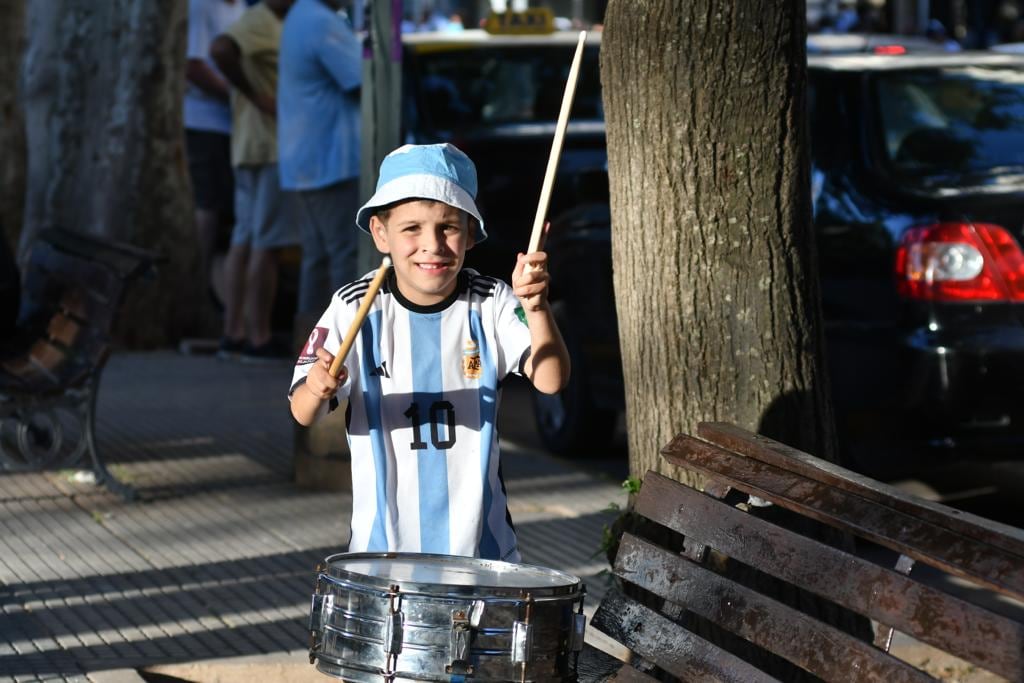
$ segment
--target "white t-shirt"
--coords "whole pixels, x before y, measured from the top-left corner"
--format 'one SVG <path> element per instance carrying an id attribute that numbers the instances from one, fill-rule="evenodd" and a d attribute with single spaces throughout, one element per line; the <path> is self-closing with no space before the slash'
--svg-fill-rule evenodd
<path id="1" fill-rule="evenodd" d="M 214 39 L 241 18 L 246 8 L 245 0 L 190 0 L 189 7 L 187 45 L 187 59 L 201 59 L 218 74 L 220 73 L 210 56 L 210 47 Z M 188 129 L 231 134 L 231 112 L 229 103 L 209 94 L 187 81 L 184 102 L 184 127 Z"/>
<path id="2" fill-rule="evenodd" d="M 347 433 L 352 459 L 353 498 L 351 552 L 421 552 L 520 561 L 515 534 L 509 513 L 499 457 L 497 421 L 501 382 L 510 372 L 519 373 L 530 348 L 530 337 L 519 300 L 506 283 L 465 268 L 459 275 L 456 289 L 446 301 L 431 307 L 416 306 L 402 297 L 390 275 L 375 298 L 345 364 L 350 378 L 339 390 L 339 398 L 348 398 Z M 318 347 L 336 353 L 370 283 L 373 273 L 338 290 L 304 347 L 294 370 L 291 392 L 304 382 Z"/>

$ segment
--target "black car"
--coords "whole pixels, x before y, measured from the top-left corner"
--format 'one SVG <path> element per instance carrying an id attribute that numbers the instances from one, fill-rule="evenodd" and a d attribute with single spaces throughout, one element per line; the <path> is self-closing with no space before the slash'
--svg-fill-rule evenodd
<path id="1" fill-rule="evenodd" d="M 909 50 L 907 54 L 810 54 L 808 91 L 814 207 L 828 357 L 841 444 L 867 470 L 896 454 L 905 462 L 913 452 L 1015 452 L 1024 442 L 1024 412 L 1016 394 L 1024 384 L 1024 149 L 1024 57 L 986 53 L 933 53 Z M 527 39 L 489 38 L 487 46 L 427 47 L 429 40 L 406 46 L 407 102 L 416 104 L 405 133 L 413 141 L 451 139 L 465 148 L 481 167 L 481 198 L 493 237 L 471 253 L 486 272 L 507 276 L 509 254 L 523 248 L 532 219 L 572 46 L 571 37 L 532 45 Z M 552 450 L 567 453 L 605 443 L 624 404 L 612 284 L 606 166 L 595 44 L 589 48 L 550 215 L 556 216 L 551 247 L 554 309 L 573 356 L 574 372 L 569 388 L 558 397 L 536 397 L 538 432 Z M 552 91 L 544 108 L 505 109 L 486 104 L 500 83 L 512 87 L 521 103 L 540 102 L 542 92 Z M 546 87 L 535 85 L 550 73 Z"/>
<path id="2" fill-rule="evenodd" d="M 814 208 L 828 355 L 841 444 L 868 470 L 894 457 L 948 448 L 963 453 L 1018 453 L 1024 436 L 1024 412 L 1019 394 L 1024 381 L 1024 111 L 1024 59 L 998 54 L 962 54 L 951 55 L 810 57 L 809 90 Z"/>
<path id="3" fill-rule="evenodd" d="M 828 362 L 840 444 L 859 469 L 890 477 L 944 451 L 957 455 L 1018 456 L 1024 443 L 1024 405 L 1018 396 L 1024 383 L 1024 141 L 1024 57 L 983 53 L 892 55 L 861 54 L 809 57 L 808 94 L 812 165 L 812 192 Z M 594 391 L 564 394 L 562 403 L 543 412 L 550 399 L 539 401 L 539 425 L 571 424 L 621 397 L 621 386 L 604 397 Z M 586 317 L 611 318 L 604 292 L 596 292 Z M 622 380 L 620 371 L 601 373 L 602 365 L 589 364 L 587 381 Z M 548 430 L 554 448 L 566 443 L 563 434 Z"/>

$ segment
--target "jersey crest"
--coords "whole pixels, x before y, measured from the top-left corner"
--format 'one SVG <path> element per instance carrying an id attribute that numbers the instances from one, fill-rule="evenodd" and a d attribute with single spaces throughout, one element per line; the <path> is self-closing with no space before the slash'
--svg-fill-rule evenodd
<path id="1" fill-rule="evenodd" d="M 478 345 L 474 340 L 468 339 L 465 343 L 463 353 L 463 371 L 465 379 L 480 379 L 482 370 L 482 364 Z"/>

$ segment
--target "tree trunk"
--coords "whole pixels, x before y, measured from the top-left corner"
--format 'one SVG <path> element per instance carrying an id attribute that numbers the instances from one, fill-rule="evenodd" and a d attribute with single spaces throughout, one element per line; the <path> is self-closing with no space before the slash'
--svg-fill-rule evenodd
<path id="1" fill-rule="evenodd" d="M 17 244 L 17 237 L 20 232 L 23 212 L 25 185 L 25 141 L 24 118 L 19 97 L 19 80 L 25 36 L 25 0 L 0 0 L 0 34 L 6 38 L 0 46 L 0 82 L 6 86 L 0 89 L 0 236 L 7 239 L 10 245 Z"/>
<path id="2" fill-rule="evenodd" d="M 121 309 L 118 337 L 134 347 L 164 344 L 199 325 L 198 312 L 207 308 L 194 305 L 206 295 L 198 290 L 201 278 L 194 278 L 199 258 L 184 151 L 182 120 L 187 0 L 34 0 L 29 4 L 24 98 L 29 153 L 27 198 L 20 251 L 23 257 L 39 229 L 55 225 L 161 252 L 169 258 L 156 281 L 135 286 Z"/>
<path id="3" fill-rule="evenodd" d="M 834 459 L 834 434 L 823 358 L 819 299 L 810 208 L 805 112 L 805 7 L 803 2 L 695 0 L 612 0 L 607 7 L 601 61 L 608 144 L 614 276 L 625 384 L 631 474 L 640 477 L 650 468 L 696 485 L 694 477 L 663 464 L 658 450 L 679 432 L 693 434 L 699 421 L 718 420 L 755 430 L 826 459 Z"/>
<path id="4" fill-rule="evenodd" d="M 658 451 L 678 432 L 693 434 L 702 420 L 728 421 L 833 461 L 836 448 L 826 376 L 809 189 L 805 104 L 805 7 L 803 2 L 696 0 L 610 0 L 607 10 L 601 57 L 602 83 L 607 125 L 614 275 L 626 395 L 631 475 L 641 477 L 651 468 L 699 488 L 699 477 L 663 464 Z M 717 570 L 864 639 L 871 636 L 867 620 L 731 560 Z M 709 623 L 685 618 L 686 626 L 783 680 L 805 680 L 809 676 L 783 660 L 768 656 Z M 848 538 L 773 507 L 750 513 L 850 549 Z"/>

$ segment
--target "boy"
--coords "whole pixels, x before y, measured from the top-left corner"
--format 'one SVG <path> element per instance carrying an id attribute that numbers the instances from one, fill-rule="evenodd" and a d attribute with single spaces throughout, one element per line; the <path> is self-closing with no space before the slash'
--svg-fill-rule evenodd
<path id="1" fill-rule="evenodd" d="M 476 170 L 469 158 L 451 144 L 402 146 L 384 158 L 375 194 L 357 213 L 357 226 L 370 233 L 378 250 L 390 256 L 394 265 L 372 305 L 338 379 L 330 377 L 328 367 L 368 287 L 372 274 L 339 289 L 311 335 L 297 362 L 290 393 L 292 414 L 300 424 L 310 425 L 327 405 L 337 406 L 337 391 L 349 399 L 347 422 L 353 477 L 352 552 L 402 551 L 471 556 L 512 561 L 520 559 L 501 476 L 496 428 L 501 379 L 511 372 L 525 375 L 540 392 L 555 393 L 564 387 L 569 375 L 568 355 L 547 303 L 546 253 L 519 254 L 512 279 L 513 286 L 462 267 L 466 251 L 488 236 L 474 201 L 477 187 Z"/>

